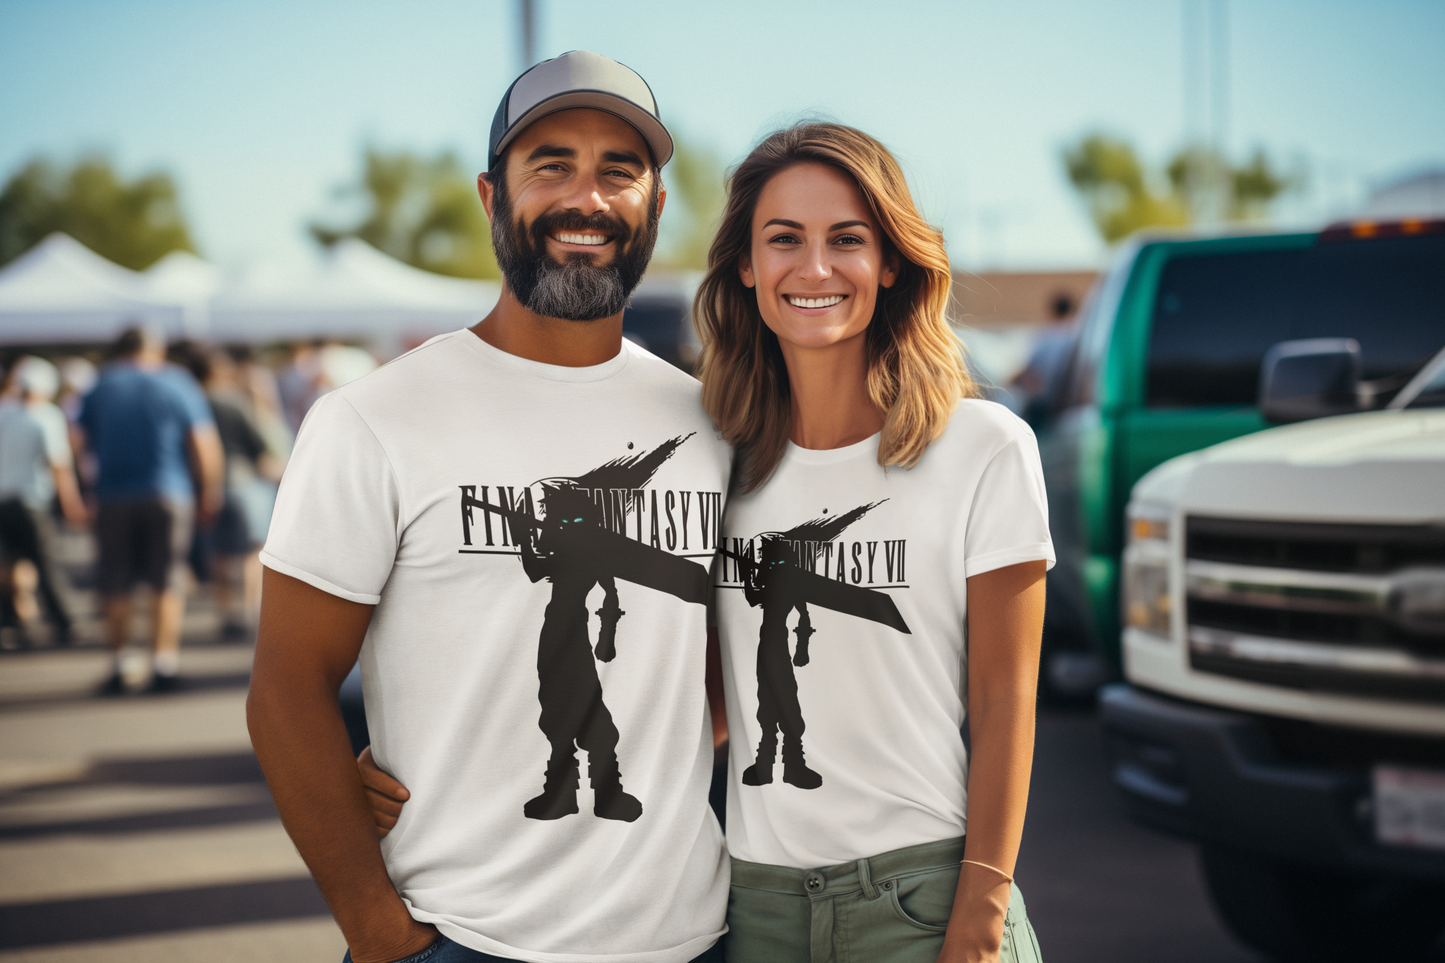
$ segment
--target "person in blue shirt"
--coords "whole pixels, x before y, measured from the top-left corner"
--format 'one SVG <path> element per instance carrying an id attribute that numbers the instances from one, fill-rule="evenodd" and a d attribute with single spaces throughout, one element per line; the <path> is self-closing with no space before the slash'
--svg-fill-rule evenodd
<path id="1" fill-rule="evenodd" d="M 222 504 L 223 453 L 206 399 L 188 373 L 166 363 L 164 332 L 146 327 L 125 330 L 113 348 L 114 357 L 84 401 L 78 421 L 98 464 L 96 534 L 99 547 L 99 582 L 105 601 L 107 639 L 112 653 L 111 673 L 99 691 L 105 696 L 124 693 L 119 660 L 128 640 L 132 591 L 140 583 L 156 592 L 151 627 L 152 677 L 148 692 L 169 692 L 178 688 L 179 645 L 185 600 L 185 561 L 193 524 L 207 525 Z"/>

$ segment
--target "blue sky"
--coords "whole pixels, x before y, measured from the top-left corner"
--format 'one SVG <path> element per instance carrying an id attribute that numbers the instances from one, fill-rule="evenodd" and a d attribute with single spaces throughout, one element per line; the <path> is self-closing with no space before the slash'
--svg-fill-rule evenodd
<path id="1" fill-rule="evenodd" d="M 821 115 L 869 130 L 899 154 L 927 216 L 943 226 L 956 264 L 970 268 L 1087 266 L 1103 253 L 1061 173 L 1059 148 L 1085 131 L 1101 127 L 1132 139 L 1148 159 L 1159 161 L 1185 139 L 1183 11 L 1211 0 L 1039 0 L 1030 3 L 934 2 L 687 2 L 539 0 L 539 57 L 574 48 L 593 49 L 630 64 L 649 80 L 675 132 L 733 162 L 767 130 L 804 116 Z M 474 167 L 484 164 L 486 130 L 498 99 L 518 69 L 514 0 L 410 0 L 406 3 L 325 0 L 0 0 L 0 178 L 38 153 L 69 159 L 88 149 L 107 151 L 128 174 L 159 167 L 174 173 L 203 254 L 225 265 L 256 259 L 303 260 L 315 252 L 303 224 L 327 209 L 333 186 L 356 176 L 362 144 L 430 151 L 453 147 Z M 1279 209 L 1283 222 L 1315 221 L 1342 212 L 1370 186 L 1422 167 L 1445 165 L 1445 0 L 1227 0 L 1229 148 L 1236 156 L 1262 145 L 1279 161 L 1306 164 L 1310 186 Z"/>

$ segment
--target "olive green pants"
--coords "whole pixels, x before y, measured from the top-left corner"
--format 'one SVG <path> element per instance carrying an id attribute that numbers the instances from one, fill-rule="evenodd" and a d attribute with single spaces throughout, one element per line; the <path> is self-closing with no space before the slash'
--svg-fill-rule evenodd
<path id="1" fill-rule="evenodd" d="M 853 862 L 808 871 L 732 859 L 732 880 L 724 952 L 727 963 L 935 963 L 940 952 L 959 877 L 965 842 L 961 838 L 904 848 Z M 1040 951 L 1018 887 L 1013 885 L 1000 954 L 1003 963 L 1041 963 Z"/>

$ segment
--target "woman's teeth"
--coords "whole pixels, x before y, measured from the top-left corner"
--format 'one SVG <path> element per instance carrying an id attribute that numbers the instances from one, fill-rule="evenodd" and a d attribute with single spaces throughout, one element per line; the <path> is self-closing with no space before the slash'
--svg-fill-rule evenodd
<path id="1" fill-rule="evenodd" d="M 820 298 L 806 298 L 787 296 L 789 303 L 795 307 L 808 309 L 830 307 L 839 303 L 845 298 L 841 295 L 836 295 Z"/>
<path id="2" fill-rule="evenodd" d="M 552 236 L 560 242 L 584 245 L 603 245 L 610 239 L 605 235 L 586 234 L 576 233 L 557 233 Z"/>

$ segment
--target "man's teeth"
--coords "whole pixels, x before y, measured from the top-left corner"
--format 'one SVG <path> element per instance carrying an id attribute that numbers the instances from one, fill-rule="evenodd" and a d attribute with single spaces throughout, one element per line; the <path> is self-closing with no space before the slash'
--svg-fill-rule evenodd
<path id="1" fill-rule="evenodd" d="M 552 236 L 560 242 L 584 245 L 601 245 L 606 243 L 609 239 L 606 235 L 571 233 L 557 233 Z"/>
<path id="2" fill-rule="evenodd" d="M 835 295 L 821 298 L 804 298 L 788 296 L 788 300 L 793 306 L 801 308 L 821 308 L 830 307 L 839 303 L 845 298 L 841 295 Z"/>

